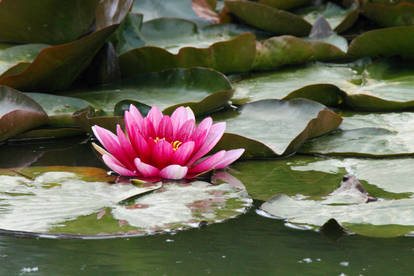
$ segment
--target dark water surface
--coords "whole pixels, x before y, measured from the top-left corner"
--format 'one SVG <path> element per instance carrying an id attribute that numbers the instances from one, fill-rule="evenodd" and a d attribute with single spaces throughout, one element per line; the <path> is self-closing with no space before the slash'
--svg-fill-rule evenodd
<path id="1" fill-rule="evenodd" d="M 255 206 L 246 214 L 235 219 L 197 229 L 144 237 L 98 240 L 59 240 L 39 238 L 22 238 L 10 236 L 0 236 L 0 275 L 208 275 L 381 275 L 412 275 L 414 271 L 414 238 L 407 237 L 387 239 L 371 238 L 355 235 L 345 236 L 335 241 L 317 232 L 292 229 L 285 226 L 283 221 L 263 217 L 256 214 L 256 208 L 262 202 L 255 202 Z M 41 165 L 102 166 L 92 152 L 88 144 L 81 142 L 85 139 L 67 141 L 35 143 L 30 145 L 12 144 L 0 146 L 0 167 L 12 167 L 24 164 Z"/>

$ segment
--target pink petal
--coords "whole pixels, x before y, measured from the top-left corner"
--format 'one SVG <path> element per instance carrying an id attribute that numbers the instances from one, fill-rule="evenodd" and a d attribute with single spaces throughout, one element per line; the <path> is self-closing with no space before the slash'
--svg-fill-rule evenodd
<path id="1" fill-rule="evenodd" d="M 221 123 L 214 124 L 210 129 L 210 130 L 204 142 L 198 150 L 192 157 L 188 163 L 187 161 L 187 166 L 189 166 L 209 152 L 218 142 L 220 140 L 224 133 L 226 126 L 225 122 L 221 122 Z"/>
<path id="2" fill-rule="evenodd" d="M 180 106 L 172 113 L 171 118 L 172 123 L 174 131 L 174 135 L 176 135 L 181 127 L 187 120 L 187 111 L 185 107 L 181 106 Z"/>
<path id="3" fill-rule="evenodd" d="M 136 167 L 141 174 L 145 177 L 149 177 L 158 176 L 160 172 L 157 168 L 151 165 L 147 164 L 143 162 L 138 158 L 137 157 L 134 161 Z"/>
<path id="4" fill-rule="evenodd" d="M 175 136 L 175 139 L 173 140 L 177 140 L 183 142 L 187 141 L 192 136 L 195 126 L 195 121 L 193 120 L 187 120 L 182 126 L 179 131 Z"/>
<path id="5" fill-rule="evenodd" d="M 120 146 L 130 162 L 133 162 L 134 159 L 137 155 L 134 149 L 129 140 L 121 128 L 119 124 L 117 126 L 117 134 Z"/>
<path id="6" fill-rule="evenodd" d="M 191 108 L 187 106 L 186 108 L 185 106 L 187 113 L 187 120 L 194 120 L 195 122 L 195 116 Z"/>
<path id="7" fill-rule="evenodd" d="M 153 124 L 151 120 L 147 117 L 143 119 L 143 125 L 141 130 L 142 136 L 146 138 L 149 137 L 156 138 L 156 132 Z"/>
<path id="8" fill-rule="evenodd" d="M 153 146 L 152 153 L 152 164 L 158 168 L 162 168 L 169 164 L 174 152 L 171 144 L 168 142 L 164 140 L 160 140 Z"/>
<path id="9" fill-rule="evenodd" d="M 172 163 L 181 165 L 185 164 L 193 152 L 195 143 L 193 141 L 189 141 L 184 143 L 174 152 L 172 159 Z"/>
<path id="10" fill-rule="evenodd" d="M 207 135 L 208 134 L 213 123 L 213 121 L 211 117 L 207 117 L 201 122 L 195 130 L 192 136 L 192 140 L 196 142 L 195 147 L 196 150 L 198 150 L 201 145 L 202 144 L 203 144 Z"/>
<path id="11" fill-rule="evenodd" d="M 129 166 L 129 169 L 132 169 L 130 162 L 129 162 L 127 157 L 119 144 L 118 137 L 116 136 L 111 132 L 103 128 L 96 125 L 92 127 L 92 129 L 97 138 L 110 154 L 112 155 L 123 164 Z"/>
<path id="12" fill-rule="evenodd" d="M 198 173 L 207 171 L 215 168 L 216 165 L 221 162 L 222 158 L 224 157 L 226 152 L 223 150 L 222 150 L 208 157 L 193 167 L 189 169 L 192 174 L 194 173 Z"/>
<path id="13" fill-rule="evenodd" d="M 134 119 L 138 124 L 142 123 L 143 119 L 143 118 L 139 110 L 132 104 L 131 103 L 129 111 Z"/>
<path id="14" fill-rule="evenodd" d="M 147 118 L 152 122 L 152 126 L 153 125 L 155 130 L 157 130 L 160 122 L 163 117 L 163 115 L 161 111 L 159 110 L 157 106 L 153 106 L 146 117 Z"/>
<path id="15" fill-rule="evenodd" d="M 141 160 L 145 161 L 143 162 L 147 162 L 150 160 L 151 156 L 151 148 L 148 144 L 146 140 L 140 133 L 136 133 L 136 136 L 135 143 L 133 144 L 136 151 Z"/>
<path id="16" fill-rule="evenodd" d="M 169 179 L 181 179 L 185 177 L 187 173 L 188 169 L 187 167 L 174 164 L 175 165 L 170 165 L 166 167 L 161 170 L 160 175 L 162 178 Z"/>
<path id="17" fill-rule="evenodd" d="M 164 116 L 161 120 L 159 125 L 157 133 L 157 137 L 162 138 L 166 138 L 167 141 L 171 141 L 172 140 L 173 132 L 173 126 L 171 120 L 169 116 Z"/>
<path id="18" fill-rule="evenodd" d="M 137 173 L 126 168 L 117 160 L 113 157 L 105 154 L 102 157 L 106 165 L 112 170 L 116 172 L 122 176 L 138 176 L 138 174 Z"/>
<path id="19" fill-rule="evenodd" d="M 244 153 L 245 149 L 233 149 L 235 150 L 230 150 L 226 152 L 224 157 L 222 159 L 215 167 L 217 169 L 223 168 L 227 166 L 235 161 Z"/>

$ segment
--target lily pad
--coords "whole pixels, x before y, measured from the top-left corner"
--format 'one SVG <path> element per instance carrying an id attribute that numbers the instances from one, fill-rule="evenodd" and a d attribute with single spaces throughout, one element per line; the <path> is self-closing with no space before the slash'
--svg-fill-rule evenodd
<path id="1" fill-rule="evenodd" d="M 255 74 L 234 84 L 235 92 L 233 102 L 237 103 L 265 99 L 288 99 L 300 97 L 311 99 L 330 106 L 336 106 L 343 105 L 353 109 L 364 111 L 388 111 L 410 109 L 414 107 L 414 93 L 412 93 L 413 69 L 412 65 L 401 62 L 379 61 L 373 63 L 333 64 L 317 63 L 300 67 L 290 68 L 270 73 Z"/>
<path id="2" fill-rule="evenodd" d="M 312 26 L 306 21 L 300 17 L 292 13 L 274 8 L 256 2 L 241 0 L 225 0 L 225 7 L 233 14 L 248 24 L 257 28 L 280 35 L 288 34 L 298 36 L 305 36 L 309 34 Z"/>
<path id="3" fill-rule="evenodd" d="M 94 108 L 103 110 L 109 114 L 113 114 L 115 106 L 118 102 L 126 100 L 137 101 L 150 106 L 155 105 L 167 113 L 172 113 L 177 107 L 182 105 L 191 107 L 196 114 L 200 114 L 207 113 L 226 105 L 233 94 L 230 83 L 226 77 L 220 73 L 210 69 L 198 68 L 191 69 L 174 69 L 158 73 L 154 73 L 143 75 L 139 75 L 135 77 L 121 82 L 95 88 L 91 90 L 79 91 L 69 94 L 70 96 L 82 99 L 90 103 Z"/>
<path id="4" fill-rule="evenodd" d="M 307 139 L 325 134 L 337 128 L 342 120 L 340 116 L 329 110 L 324 105 L 305 99 L 294 99 L 289 101 L 269 100 L 265 100 L 249 103 L 236 110 L 219 113 L 216 113 L 212 116 L 217 120 L 224 120 L 227 124 L 226 132 L 216 147 L 217 149 L 245 148 L 244 158 L 255 158 L 272 157 L 294 153 Z"/>
<path id="5" fill-rule="evenodd" d="M 28 96 L 37 102 L 45 111 L 49 117 L 48 124 L 54 126 L 58 127 L 67 126 L 72 126 L 76 125 L 72 119 L 72 115 L 77 111 L 89 107 L 89 102 L 79 99 L 70 97 L 55 95 L 39 93 L 24 93 Z"/>
<path id="6" fill-rule="evenodd" d="M 357 9 L 355 4 L 351 5 L 350 7 L 345 9 L 336 4 L 331 2 L 327 2 L 326 4 L 315 6 L 308 7 L 300 9 L 295 11 L 295 13 L 302 17 L 307 21 L 312 24 L 320 17 L 324 17 L 328 21 L 330 25 L 336 32 L 340 33 L 345 31 L 351 27 L 355 23 L 358 18 L 359 11 Z"/>
<path id="7" fill-rule="evenodd" d="M 137 186 L 127 182 L 121 182 L 109 184 L 104 170 L 95 168 L 47 167 L 32 167 L 18 171 L 17 175 L 1 175 L 1 188 L 0 196 L 2 204 L 0 228 L 9 231 L 23 231 L 33 235 L 43 235 L 49 237 L 74 237 L 83 238 L 100 236 L 105 237 L 152 234 L 162 231 L 168 231 L 196 227 L 200 224 L 220 222 L 244 213 L 252 202 L 245 191 L 225 183 L 218 185 L 212 185 L 206 182 L 198 181 L 184 184 L 176 183 L 164 183 L 161 189 L 151 192 L 159 187 L 159 183 L 151 184 L 147 183 L 142 186 Z M 120 203 L 125 197 L 129 200 Z"/>
<path id="8" fill-rule="evenodd" d="M 414 132 L 414 128 L 412 123 L 414 119 L 414 113 L 410 112 L 402 112 L 400 113 L 342 113 L 344 120 L 339 130 L 330 134 L 308 142 L 299 151 L 303 153 L 314 153 L 332 155 L 365 156 L 373 156 L 377 157 L 392 156 L 401 156 L 414 154 L 414 144 L 412 140 L 412 136 Z"/>
<path id="9" fill-rule="evenodd" d="M 78 40 L 61 45 L 45 48 L 40 52 L 34 61 L 14 74 L 10 74 L 0 77 L 0 84 L 9 86 L 24 91 L 46 91 L 59 90 L 68 88 L 79 75 L 90 63 L 95 55 L 105 42 L 108 37 L 114 32 L 128 11 L 132 4 L 132 0 L 111 0 L 101 2 L 97 8 L 97 22 L 98 30 Z"/>
<path id="10" fill-rule="evenodd" d="M 78 0 L 66 2 L 45 0 L 39 0 L 35 1 L 27 0 L 2 0 L 0 3 L 0 41 L 5 41 L 19 43 L 36 43 L 59 44 L 69 42 L 77 39 L 86 33 L 90 30 L 95 19 L 95 10 L 100 0 Z"/>
<path id="11" fill-rule="evenodd" d="M 370 2 L 364 2 L 361 9 L 364 16 L 365 16 L 376 23 L 381 26 L 387 27 L 400 26 L 405 26 L 414 25 L 414 4 L 407 2 L 400 2 L 393 5 L 389 5 L 380 3 Z"/>
<path id="12" fill-rule="evenodd" d="M 310 4 L 312 2 L 309 0 L 282 0 L 284 1 L 278 0 L 259 0 L 258 3 L 266 5 L 274 8 L 283 10 L 287 10 L 291 9 Z"/>
<path id="13" fill-rule="evenodd" d="M 40 105 L 27 96 L 18 91 L 8 87 L 0 86 L 0 141 L 5 140 L 25 131 L 47 123 L 48 119 L 47 115 Z"/>
<path id="14" fill-rule="evenodd" d="M 42 44 L 27 44 L 25 45 L 21 45 L 10 47 L 0 50 L 0 61 L 1 59 L 0 68 L 0 76 L 7 74 L 7 71 L 18 64 L 22 67 L 22 63 L 27 65 L 33 61 L 41 50 L 49 46 L 48 45 Z"/>
<path id="15" fill-rule="evenodd" d="M 348 56 L 352 58 L 359 58 L 368 56 L 371 57 L 379 57 L 400 56 L 404 58 L 414 58 L 414 49 L 412 46 L 414 42 L 414 26 L 401 26 L 397 27 L 385 28 L 366 32 L 356 37 L 350 44 L 348 52 Z"/>

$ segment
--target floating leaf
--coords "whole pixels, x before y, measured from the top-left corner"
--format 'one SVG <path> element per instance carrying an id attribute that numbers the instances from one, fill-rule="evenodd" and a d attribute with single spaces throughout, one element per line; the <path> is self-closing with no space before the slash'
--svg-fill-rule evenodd
<path id="1" fill-rule="evenodd" d="M 365 56 L 374 57 L 388 57 L 397 55 L 406 58 L 414 58 L 414 49 L 412 46 L 414 42 L 414 26 L 404 26 L 400 27 L 394 27 L 375 30 L 366 32 L 356 37 L 350 44 L 348 52 L 348 56 L 354 58 L 367 57 Z"/>
<path id="2" fill-rule="evenodd" d="M 8 87 L 0 86 L 0 141 L 5 140 L 25 131 L 47 123 L 48 118 L 41 106 L 31 99 L 18 91 Z"/>
<path id="3" fill-rule="evenodd" d="M 353 109 L 365 111 L 388 111 L 410 109 L 414 107 L 414 95 L 411 88 L 414 79 L 412 75 L 413 69 L 412 65 L 400 62 L 378 61 L 367 65 L 355 63 L 351 64 L 324 64 L 320 63 L 282 70 L 270 73 L 255 74 L 234 84 L 235 90 L 234 103 L 242 103 L 248 101 L 275 98 L 275 99 L 308 98 L 330 106 L 337 106 L 342 104 Z"/>
<path id="4" fill-rule="evenodd" d="M 326 19 L 334 30 L 339 33 L 343 32 L 350 28 L 355 23 L 358 18 L 359 13 L 357 9 L 355 4 L 346 9 L 343 8 L 331 2 L 327 2 L 326 4 L 308 7 L 294 11 L 299 15 L 302 16 L 305 20 L 312 24 L 319 18 L 322 17 Z"/>
<path id="5" fill-rule="evenodd" d="M 414 113 L 408 112 L 400 113 L 372 113 L 368 114 L 348 113 L 343 114 L 344 120 L 340 130 L 330 134 L 308 142 L 299 150 L 300 152 L 324 154 L 335 155 L 362 156 L 395 156 L 410 155 L 414 154 L 414 144 L 411 139 L 414 132 L 414 128 L 412 122 L 414 119 Z"/>
<path id="6" fill-rule="evenodd" d="M 337 114 L 327 109 L 324 105 L 304 99 L 294 99 L 289 101 L 269 100 L 264 100 L 246 104 L 237 110 L 213 114 L 214 119 L 225 120 L 227 124 L 226 132 L 215 149 L 245 148 L 244 158 L 256 158 L 271 157 L 290 154 L 295 152 L 307 139 L 321 135 L 336 129 L 342 120 Z"/>
<path id="7" fill-rule="evenodd" d="M 288 34 L 298 36 L 304 36 L 308 35 L 311 29 L 311 25 L 303 19 L 295 14 L 280 10 L 258 3 L 242 0 L 225 0 L 225 6 L 230 12 L 250 25 L 266 31 L 281 35 Z"/>
<path id="8" fill-rule="evenodd" d="M 136 101 L 151 106 L 155 105 L 165 112 L 170 113 L 177 107 L 182 105 L 191 107 L 196 114 L 200 114 L 207 113 L 226 105 L 233 93 L 231 89 L 231 85 L 225 76 L 213 70 L 200 68 L 195 68 L 191 69 L 174 69 L 158 73 L 154 73 L 143 75 L 139 75 L 131 79 L 86 91 L 80 91 L 70 94 L 73 97 L 80 98 L 87 101 L 97 109 L 101 109 L 109 114 L 113 114 L 115 105 L 121 101 L 127 100 Z"/>
<path id="9" fill-rule="evenodd" d="M 258 3 L 262 4 L 278 9 L 287 10 L 309 4 L 312 2 L 309 0 L 263 0 L 259 0 Z"/>
<path id="10" fill-rule="evenodd" d="M 399 26 L 414 25 L 414 4 L 406 2 L 400 2 L 393 5 L 389 5 L 381 3 L 371 3 L 367 1 L 361 7 L 363 15 L 372 20 L 376 23 L 381 26 L 388 27 Z"/>
<path id="11" fill-rule="evenodd" d="M 127 205 L 119 205 L 119 201 L 127 197 L 152 190 L 160 186 L 148 183 L 138 186 L 128 183 L 121 183 L 109 184 L 105 178 L 114 179 L 107 176 L 102 169 L 83 167 L 33 167 L 18 171 L 18 175 L 1 175 L 0 196 L 4 208 L 0 212 L 1 221 L 0 228 L 11 231 L 22 231 L 57 236 L 61 235 L 92 236 L 115 236 L 153 234 L 162 231 L 178 230 L 183 228 L 198 227 L 199 223 L 211 223 L 223 221 L 243 213 L 252 202 L 245 191 L 235 188 L 228 184 L 213 185 L 200 181 L 185 184 L 173 183 L 165 183 L 162 189 L 130 200 Z"/>
<path id="12" fill-rule="evenodd" d="M 0 84 L 9 86 L 24 91 L 46 91 L 59 90 L 68 88 L 79 75 L 90 63 L 95 55 L 105 42 L 108 37 L 115 31 L 132 4 L 132 0 L 111 0 L 109 1 L 103 1 L 97 8 L 97 22 L 98 30 L 78 40 L 68 43 L 43 49 L 32 63 L 26 66 L 24 70 L 20 70 L 14 74 L 10 74 L 0 77 Z"/>
<path id="13" fill-rule="evenodd" d="M 6 75 L 8 70 L 13 68 L 15 65 L 22 66 L 27 65 L 32 62 L 41 50 L 49 46 L 44 44 L 27 44 L 25 45 L 21 45 L 5 48 L 7 49 L 0 50 L 0 61 L 1 59 L 0 68 L 0 76 Z"/>
<path id="14" fill-rule="evenodd" d="M 75 98 L 63 96 L 47 94 L 39 93 L 24 93 L 28 96 L 37 102 L 45 111 L 49 117 L 48 124 L 58 127 L 67 126 L 74 126 L 75 124 L 72 118 L 73 113 L 77 111 L 88 107 L 89 103 L 83 100 Z"/>
<path id="15" fill-rule="evenodd" d="M 78 0 L 66 2 L 59 1 L 41 0 L 34 1 L 28 0 L 22 0 L 18 1 L 10 0 L 2 0 L 0 3 L 0 41 L 5 41 L 19 43 L 36 43 L 59 44 L 69 42 L 77 39 L 86 33 L 90 30 L 95 19 L 95 10 L 100 0 Z"/>
<path id="16" fill-rule="evenodd" d="M 54 139 L 66 137 L 70 137 L 82 135 L 85 135 L 85 131 L 79 128 L 75 127 L 45 127 L 41 128 L 38 128 L 27 131 L 16 136 L 11 140 L 15 141 L 17 140 L 40 139 Z"/>

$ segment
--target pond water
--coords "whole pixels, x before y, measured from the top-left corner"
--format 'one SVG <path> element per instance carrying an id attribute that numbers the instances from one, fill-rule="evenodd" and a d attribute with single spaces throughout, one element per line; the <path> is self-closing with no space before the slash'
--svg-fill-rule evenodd
<path id="1" fill-rule="evenodd" d="M 409 275 L 413 267 L 412 260 L 414 253 L 414 239 L 409 237 L 391 238 L 369 238 L 358 235 L 350 235 L 334 240 L 318 232 L 288 228 L 283 221 L 257 215 L 257 208 L 264 202 L 256 200 L 247 213 L 231 220 L 190 230 L 142 237 L 90 240 L 72 240 L 20 237 L 7 234 L 0 236 L 0 275 L 208 275 L 374 275 Z M 1 146 L 0 167 L 54 165 L 83 166 L 103 167 L 93 152 L 85 136 L 78 139 L 10 144 Z"/>

